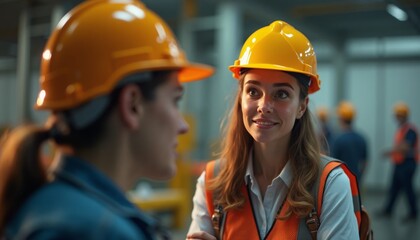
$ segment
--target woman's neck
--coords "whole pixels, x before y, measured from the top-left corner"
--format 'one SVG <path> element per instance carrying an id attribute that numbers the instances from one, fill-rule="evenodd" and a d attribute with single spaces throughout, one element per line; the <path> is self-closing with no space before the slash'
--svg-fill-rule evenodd
<path id="1" fill-rule="evenodd" d="M 254 174 L 257 176 L 262 174 L 266 180 L 271 180 L 278 176 L 284 167 L 288 160 L 287 153 L 287 145 L 282 146 L 278 144 L 274 145 L 275 144 L 269 144 L 255 143 L 253 151 L 253 158 Z"/>
<path id="2" fill-rule="evenodd" d="M 83 159 L 93 165 L 108 177 L 114 182 L 122 189 L 125 191 L 129 190 L 137 179 L 130 179 L 131 176 L 130 171 L 131 166 L 129 161 L 126 161 L 127 157 L 126 150 L 124 147 L 124 140 L 120 138 L 118 141 L 115 141 L 116 138 L 109 138 L 108 137 L 109 141 L 100 141 L 95 147 L 87 149 L 82 149 L 76 152 L 75 151 L 75 155 Z"/>

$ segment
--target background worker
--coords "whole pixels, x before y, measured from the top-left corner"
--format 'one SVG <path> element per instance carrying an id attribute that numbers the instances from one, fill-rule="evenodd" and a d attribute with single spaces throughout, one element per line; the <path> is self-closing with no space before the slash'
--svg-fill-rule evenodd
<path id="1" fill-rule="evenodd" d="M 353 125 L 356 115 L 356 110 L 350 102 L 344 101 L 339 104 L 337 108 L 337 112 L 339 123 L 340 131 L 334 139 L 332 146 L 331 155 L 333 157 L 344 161 L 353 173 L 356 174 L 359 183 L 359 185 L 367 164 L 368 149 L 366 141 L 363 135 L 354 129 Z"/>
<path id="2" fill-rule="evenodd" d="M 190 64 L 185 57 L 172 32 L 162 19 L 138 1 L 91 0 L 82 3 L 64 16 L 50 37 L 42 55 L 40 83 L 40 90 L 35 106 L 39 110 L 49 110 L 51 114 L 46 126 L 25 125 L 13 130 L 2 145 L 0 159 L 0 237 L 7 239 L 154 239 L 158 233 L 165 235 L 156 221 L 142 213 L 124 195 L 140 177 L 161 180 L 169 179 L 176 174 L 175 152 L 178 135 L 186 132 L 188 127 L 177 106 L 183 94 L 181 83 L 208 77 L 214 72 L 210 66 Z M 56 146 L 60 154 L 48 168 L 43 165 L 41 154 L 43 144 L 51 140 Z"/>
<path id="3" fill-rule="evenodd" d="M 319 121 L 319 133 L 318 131 L 321 150 L 322 153 L 326 155 L 330 155 L 330 150 L 332 142 L 333 137 L 333 133 L 329 120 L 329 112 L 327 108 L 325 107 L 319 107 L 316 109 L 316 113 Z"/>
<path id="4" fill-rule="evenodd" d="M 402 190 L 406 194 L 409 206 L 409 213 L 404 219 L 404 221 L 409 221 L 416 220 L 418 215 L 417 200 L 413 185 L 413 179 L 417 167 L 418 157 L 418 150 L 419 148 L 418 141 L 419 136 L 416 127 L 408 121 L 410 111 L 408 105 L 403 102 L 400 102 L 394 105 L 394 116 L 398 124 L 398 128 L 395 134 L 393 148 L 384 152 L 385 156 L 390 157 L 394 166 L 392 181 L 388 193 L 388 195 L 385 207 L 382 212 L 382 216 L 389 216 L 391 215 L 397 198 Z"/>

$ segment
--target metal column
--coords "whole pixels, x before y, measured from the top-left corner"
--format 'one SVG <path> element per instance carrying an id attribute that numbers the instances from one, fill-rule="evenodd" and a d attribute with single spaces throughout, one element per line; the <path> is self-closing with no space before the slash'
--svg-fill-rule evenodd
<path id="1" fill-rule="evenodd" d="M 340 101 L 344 100 L 348 97 L 346 94 L 348 85 L 346 82 L 346 67 L 348 64 L 348 62 L 345 49 L 345 42 L 342 40 L 337 40 L 332 44 L 334 45 L 333 66 L 335 70 L 335 74 L 336 88 L 334 100 L 334 105 L 336 106 L 338 105 Z"/>
<path id="2" fill-rule="evenodd" d="M 30 33 L 30 7 L 28 1 L 26 1 L 20 15 L 19 26 L 18 40 L 17 63 L 17 119 L 18 123 L 26 122 L 31 120 L 29 112 L 29 93 L 30 63 L 30 42 L 31 38 Z"/>

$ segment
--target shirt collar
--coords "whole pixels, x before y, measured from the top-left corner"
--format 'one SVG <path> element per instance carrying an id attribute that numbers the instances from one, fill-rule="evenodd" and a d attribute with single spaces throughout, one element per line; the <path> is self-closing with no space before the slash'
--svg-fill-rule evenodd
<path id="1" fill-rule="evenodd" d="M 91 197 L 98 200 L 110 209 L 120 215 L 135 220 L 139 220 L 144 224 L 148 225 L 153 228 L 159 228 L 158 222 L 154 219 L 140 212 L 137 207 L 132 204 L 127 198 L 125 194 L 106 176 L 89 163 L 81 159 L 74 156 L 62 156 L 59 166 L 54 170 L 54 174 L 57 180 L 66 182 L 74 186 L 84 192 Z"/>
<path id="2" fill-rule="evenodd" d="M 290 161 L 287 161 L 286 165 L 284 167 L 280 173 L 274 180 L 276 180 L 279 178 L 286 184 L 289 189 L 290 187 L 292 182 L 293 176 L 293 174 Z M 250 184 L 250 185 L 254 184 L 255 180 L 255 179 L 253 167 L 252 161 L 253 163 L 253 155 L 252 153 L 253 149 L 251 149 L 251 151 L 249 155 L 248 160 L 247 166 L 244 179 L 246 184 Z"/>

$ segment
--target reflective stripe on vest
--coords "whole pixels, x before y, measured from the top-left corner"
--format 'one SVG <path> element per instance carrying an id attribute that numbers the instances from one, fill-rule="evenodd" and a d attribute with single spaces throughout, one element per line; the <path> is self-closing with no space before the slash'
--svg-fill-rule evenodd
<path id="1" fill-rule="evenodd" d="M 418 161 L 419 160 L 418 151 L 417 153 L 418 145 L 418 135 L 416 130 L 414 126 L 413 126 L 408 123 L 406 123 L 398 129 L 396 133 L 394 138 L 394 142 L 395 146 L 400 145 L 405 139 L 406 134 L 407 134 L 410 129 L 415 132 L 417 137 L 414 147 L 410 146 L 410 151 L 413 151 L 412 149 L 414 149 L 414 153 L 413 154 L 414 158 Z M 403 162 L 405 158 L 405 154 L 398 152 L 394 152 L 391 156 L 392 159 L 395 164 L 400 164 Z"/>
<path id="2" fill-rule="evenodd" d="M 262 239 L 259 235 L 257 224 L 253 212 L 248 191 L 244 183 L 241 190 L 245 200 L 244 205 L 237 209 L 232 209 L 225 213 L 222 230 L 222 240 L 241 239 Z M 348 177 L 350 181 L 354 208 L 359 228 L 361 219 L 360 212 L 361 205 L 358 186 L 355 175 L 341 161 L 325 156 L 321 156 L 321 165 L 322 173 L 317 180 L 312 191 L 317 208 L 318 216 L 321 215 L 324 188 L 326 180 L 330 172 L 337 167 L 341 167 Z M 290 218 L 283 220 L 277 219 L 265 239 L 282 239 L 286 240 L 305 239 L 312 239 L 305 222 L 306 218 L 299 218 L 293 213 Z M 208 163 L 206 167 L 206 174 L 205 182 L 206 184 L 219 173 L 220 167 L 220 160 L 215 160 Z M 210 216 L 213 215 L 215 207 L 213 200 L 213 192 L 206 189 L 206 196 L 207 206 Z M 280 216 L 284 216 L 289 205 L 286 200 L 281 209 Z"/>

